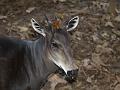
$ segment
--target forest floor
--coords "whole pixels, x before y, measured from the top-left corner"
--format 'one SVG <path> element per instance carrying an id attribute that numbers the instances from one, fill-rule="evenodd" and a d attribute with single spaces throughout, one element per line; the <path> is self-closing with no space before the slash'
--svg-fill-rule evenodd
<path id="1" fill-rule="evenodd" d="M 71 36 L 71 46 L 73 50 L 74 54 L 75 61 L 79 67 L 79 74 L 76 82 L 71 85 L 72 84 L 61 84 L 53 78 L 54 82 L 53 86 L 55 86 L 55 90 L 120 90 L 120 0 L 115 0 L 118 2 L 116 3 L 111 1 L 113 0 L 33 0 L 25 0 L 21 0 L 17 2 L 17 0 L 1 0 L 0 3 L 0 35 L 3 35 L 15 37 L 23 39 L 28 39 L 35 38 L 35 33 L 32 28 L 31 25 L 30 18 L 34 18 L 39 22 L 45 21 L 44 20 L 44 14 L 49 15 L 56 15 L 65 19 L 68 19 L 76 15 L 80 16 L 80 20 L 79 25 L 76 30 Z M 51 87 L 48 85 L 51 83 L 47 83 L 44 88 L 44 90 L 50 90 Z"/>

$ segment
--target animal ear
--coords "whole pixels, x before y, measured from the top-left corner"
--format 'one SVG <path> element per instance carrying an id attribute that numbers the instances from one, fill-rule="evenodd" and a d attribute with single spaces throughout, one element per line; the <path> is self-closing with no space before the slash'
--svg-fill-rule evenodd
<path id="1" fill-rule="evenodd" d="M 44 36 L 45 38 L 46 35 L 43 28 L 41 28 L 39 24 L 35 21 L 36 20 L 32 18 L 31 21 L 33 29 L 38 33 Z"/>
<path id="2" fill-rule="evenodd" d="M 67 31 L 71 31 L 75 29 L 77 26 L 79 22 L 79 16 L 76 16 L 74 17 L 68 22 L 66 27 L 67 29 Z"/>

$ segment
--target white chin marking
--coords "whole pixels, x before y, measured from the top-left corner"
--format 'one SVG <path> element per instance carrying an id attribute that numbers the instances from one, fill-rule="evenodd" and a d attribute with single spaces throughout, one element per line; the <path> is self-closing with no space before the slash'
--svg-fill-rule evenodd
<path id="1" fill-rule="evenodd" d="M 70 65 L 70 64 L 64 64 L 63 62 L 59 62 L 59 61 L 61 61 L 61 60 L 58 60 L 57 61 L 53 59 L 52 57 L 49 57 L 51 61 L 52 60 L 57 66 L 60 67 L 61 69 L 63 69 L 64 72 L 67 74 L 67 72 L 76 69 L 76 67 L 74 65 Z M 58 61 L 58 62 L 57 62 Z"/>
<path id="2" fill-rule="evenodd" d="M 62 65 L 64 64 L 58 64 L 58 63 L 54 61 L 55 64 L 62 69 L 63 69 L 63 70 L 66 74 L 67 76 L 67 72 L 75 69 L 71 67 L 73 66 Z"/>
<path id="3" fill-rule="evenodd" d="M 59 64 L 54 60 L 53 62 L 59 67 L 64 70 L 64 71 L 67 75 L 67 71 L 69 70 L 67 70 L 63 67 L 64 66 Z"/>

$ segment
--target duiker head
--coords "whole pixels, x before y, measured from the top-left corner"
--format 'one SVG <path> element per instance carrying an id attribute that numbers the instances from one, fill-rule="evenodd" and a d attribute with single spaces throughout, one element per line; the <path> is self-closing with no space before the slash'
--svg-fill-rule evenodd
<path id="1" fill-rule="evenodd" d="M 71 19 L 71 20 L 67 22 L 67 25 L 62 25 L 60 21 L 56 18 L 55 20 L 51 21 L 46 17 L 46 19 L 48 23 L 48 30 L 44 30 L 34 19 L 31 19 L 32 25 L 35 31 L 42 35 L 43 37 L 47 39 L 48 43 L 47 41 L 48 58 L 53 62 L 60 68 L 64 71 L 66 75 L 66 79 L 70 82 L 74 81 L 76 79 L 78 72 L 78 68 L 74 62 L 74 60 L 72 56 L 71 48 L 70 47 L 70 43 L 69 32 L 75 29 L 77 26 L 79 22 L 79 18 L 80 17 L 76 16 Z"/>

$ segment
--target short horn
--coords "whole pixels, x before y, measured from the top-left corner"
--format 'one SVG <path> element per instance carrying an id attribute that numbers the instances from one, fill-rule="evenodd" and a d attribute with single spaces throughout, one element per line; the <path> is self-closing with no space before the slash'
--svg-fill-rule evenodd
<path id="1" fill-rule="evenodd" d="M 52 32 L 53 32 L 52 29 L 52 23 L 49 19 L 45 13 L 44 17 L 45 15 L 45 20 L 47 21 L 49 30 Z"/>
<path id="2" fill-rule="evenodd" d="M 48 18 L 47 15 L 44 15 L 46 20 L 48 24 L 51 24 L 51 22 Z"/>

